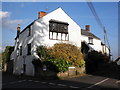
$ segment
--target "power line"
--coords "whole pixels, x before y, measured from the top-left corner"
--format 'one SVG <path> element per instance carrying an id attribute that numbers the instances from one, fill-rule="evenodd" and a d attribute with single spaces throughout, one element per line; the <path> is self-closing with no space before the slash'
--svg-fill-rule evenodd
<path id="1" fill-rule="evenodd" d="M 92 12 L 92 13 L 94 16 L 97 22 L 102 29 L 103 30 L 104 30 L 104 26 L 100 20 L 100 19 L 97 14 L 92 3 L 91 2 L 87 2 L 87 3 L 89 7 Z M 88 1 L 90 0 L 86 0 Z"/>
<path id="2" fill-rule="evenodd" d="M 91 0 L 86 0 L 89 7 L 97 22 L 99 26 L 100 26 L 104 33 L 104 42 L 106 46 L 106 40 L 109 48 L 110 50 L 110 45 L 108 40 L 106 30 L 104 26 L 100 20 L 100 18 L 98 16 L 97 12 L 96 12 L 94 7 L 92 3 L 91 4 Z"/>

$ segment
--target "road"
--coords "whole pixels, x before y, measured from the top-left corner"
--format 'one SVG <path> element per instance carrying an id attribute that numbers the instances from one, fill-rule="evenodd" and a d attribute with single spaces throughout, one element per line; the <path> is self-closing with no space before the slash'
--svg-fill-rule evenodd
<path id="1" fill-rule="evenodd" d="M 79 77 L 72 78 L 61 80 L 56 79 L 54 80 L 45 80 L 30 78 L 24 78 L 16 76 L 10 75 L 6 73 L 3 73 L 2 78 L 3 79 L 2 82 L 2 88 L 3 90 L 5 89 L 16 88 L 14 89 L 21 88 L 37 88 L 35 89 L 40 88 L 79 88 L 85 90 L 93 89 L 96 90 L 101 90 L 105 89 L 112 90 L 120 90 L 120 84 L 117 84 L 116 81 L 119 81 L 117 79 L 113 78 L 104 77 L 102 76 L 88 75 L 83 76 Z"/>

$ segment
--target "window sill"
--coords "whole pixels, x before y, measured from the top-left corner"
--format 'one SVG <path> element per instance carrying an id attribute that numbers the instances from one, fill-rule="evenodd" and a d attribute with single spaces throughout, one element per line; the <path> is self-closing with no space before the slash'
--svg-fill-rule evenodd
<path id="1" fill-rule="evenodd" d="M 93 43 L 89 43 L 87 44 L 94 45 Z"/>

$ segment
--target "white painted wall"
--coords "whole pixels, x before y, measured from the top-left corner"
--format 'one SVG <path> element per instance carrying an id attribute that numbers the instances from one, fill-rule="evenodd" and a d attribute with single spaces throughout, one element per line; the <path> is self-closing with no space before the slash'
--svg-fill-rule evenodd
<path id="1" fill-rule="evenodd" d="M 90 47 L 99 52 L 102 52 L 103 53 L 105 52 L 105 46 L 103 46 L 101 45 L 101 40 L 95 38 L 93 38 L 93 45 L 89 44 Z M 88 36 L 85 36 L 85 35 L 81 35 L 81 41 L 83 42 L 84 40 L 86 43 L 89 43 Z M 107 53 L 107 55 L 109 55 L 109 50 L 108 47 L 106 46 L 106 53 Z M 103 50 L 104 47 L 104 50 Z M 104 51 L 104 52 L 103 52 Z"/>
<path id="2" fill-rule="evenodd" d="M 24 30 L 19 36 L 18 41 L 19 41 L 18 45 L 19 49 L 21 45 L 22 47 L 22 56 L 19 55 L 17 58 L 17 44 L 16 42 L 14 51 L 11 56 L 11 59 L 14 59 L 14 68 L 13 73 L 16 74 L 20 74 L 21 72 L 22 67 L 23 69 L 24 60 L 23 56 L 25 56 L 26 71 L 26 75 L 29 75 L 34 76 L 34 67 L 32 63 L 32 61 L 34 58 L 38 58 L 38 57 L 35 51 L 36 51 L 37 46 L 44 45 L 48 47 L 52 46 L 56 43 L 65 42 L 63 43 L 70 43 L 75 45 L 79 47 L 81 47 L 81 41 L 86 40 L 84 41 L 88 42 L 88 37 L 82 36 L 81 35 L 81 29 L 67 14 L 60 8 L 59 8 L 54 11 L 48 14 L 40 19 L 36 20 L 33 24 L 32 26 L 31 24 L 31 36 L 28 36 L 28 30 Z M 51 19 L 58 20 L 58 21 L 67 22 L 69 24 L 68 29 L 69 38 L 69 42 L 68 41 L 54 40 L 50 40 L 49 37 L 49 22 Z M 101 41 L 96 39 L 93 40 L 94 45 L 90 46 L 93 48 L 98 51 L 102 50 L 101 49 Z M 27 44 L 28 44 L 31 43 L 31 55 L 27 55 Z"/>
<path id="3" fill-rule="evenodd" d="M 14 56 L 14 66 L 13 73 L 16 74 L 21 74 L 21 70 L 23 67 L 24 61 L 26 65 L 26 75 L 32 75 L 33 77 L 34 73 L 34 67 L 32 63 L 33 57 L 34 56 L 32 56 L 34 52 L 33 49 L 33 26 L 31 26 L 31 36 L 28 36 L 28 30 L 23 31 L 19 36 L 18 40 L 19 38 L 18 43 L 19 41 L 18 46 L 19 50 L 21 45 L 22 47 L 22 55 L 19 54 L 19 56 L 17 56 L 17 43 L 15 44 L 15 48 L 13 53 L 12 54 L 11 58 L 12 60 Z M 28 44 L 31 43 L 31 47 L 32 47 L 31 51 L 31 55 L 27 55 L 27 44 Z M 25 58 L 25 62 L 23 57 L 23 55 Z M 20 54 L 20 49 L 19 52 Z"/>
<path id="4" fill-rule="evenodd" d="M 102 51 L 101 42 L 102 41 L 94 38 L 93 39 L 93 45 L 89 44 L 91 48 L 92 47 L 94 50 L 98 51 Z M 88 36 L 82 35 L 80 36 L 82 36 L 81 40 L 86 42 L 89 43 Z"/>
<path id="5" fill-rule="evenodd" d="M 44 45 L 48 47 L 52 46 L 56 43 L 64 42 L 65 43 L 70 43 L 75 45 L 79 47 L 81 47 L 81 29 L 68 15 L 60 8 L 48 14 L 42 18 L 37 20 L 34 24 L 34 31 L 33 33 L 34 37 L 33 35 L 34 39 L 34 50 L 35 50 L 37 46 L 42 45 Z M 49 22 L 51 19 L 58 20 L 58 21 L 67 22 L 69 25 L 68 26 L 69 42 L 68 41 L 54 40 L 50 40 L 49 37 Z M 37 57 L 36 53 L 33 54 Z M 57 37 L 60 38 L 60 36 Z"/>
<path id="6" fill-rule="evenodd" d="M 17 58 L 17 44 L 15 45 L 15 49 L 13 55 L 12 53 L 11 59 L 15 58 L 14 59 L 14 68 L 13 73 L 16 74 L 20 74 L 21 72 L 21 68 L 23 68 L 24 59 L 23 56 L 25 56 L 26 71 L 26 75 L 32 75 L 33 77 L 34 73 L 34 67 L 32 63 L 33 58 L 38 58 L 38 57 L 35 52 L 37 47 L 37 46 L 44 45 L 50 47 L 48 46 L 52 46 L 56 43 L 62 42 L 67 43 L 70 43 L 75 45 L 79 47 L 81 47 L 81 29 L 67 14 L 60 8 L 59 8 L 40 19 L 36 20 L 32 26 L 31 27 L 31 36 L 28 37 L 28 30 L 23 31 L 19 36 L 19 42 L 18 47 L 22 46 L 22 56 L 18 56 Z M 69 38 L 69 42 L 68 41 L 54 40 L 50 40 L 49 37 L 49 20 L 52 20 L 50 19 L 59 20 L 57 21 L 67 22 L 69 24 L 68 28 Z M 31 55 L 27 55 L 27 44 L 28 44 L 31 43 L 32 47 L 31 45 L 32 48 L 31 53 L 32 51 Z"/>
<path id="7" fill-rule="evenodd" d="M 60 41 L 56 40 L 50 40 L 49 37 L 49 21 L 52 19 L 64 22 L 67 22 L 69 24 L 68 28 L 69 38 L 69 42 L 70 42 L 78 46 L 79 47 L 81 46 L 81 42 L 80 44 L 81 38 L 80 39 L 81 35 L 81 29 L 68 15 L 60 8 L 50 13 L 42 18 L 37 20 L 34 25 L 35 29 L 34 27 L 34 33 L 35 37 L 34 35 L 35 38 L 34 45 L 40 44 L 41 43 L 48 46 L 52 46 L 56 43 L 61 42 L 61 39 Z M 43 37 L 41 39 L 37 38 L 39 37 Z M 64 42 L 63 40 L 62 42 Z"/>

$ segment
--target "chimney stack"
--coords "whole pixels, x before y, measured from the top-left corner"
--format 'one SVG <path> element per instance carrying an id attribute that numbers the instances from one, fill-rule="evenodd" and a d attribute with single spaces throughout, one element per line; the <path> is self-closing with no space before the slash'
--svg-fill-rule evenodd
<path id="1" fill-rule="evenodd" d="M 42 12 L 38 12 L 38 19 L 39 19 L 47 14 L 46 12 L 40 11 Z"/>
<path id="2" fill-rule="evenodd" d="M 18 24 L 17 31 L 17 36 L 19 36 L 20 32 L 20 24 Z"/>
<path id="3" fill-rule="evenodd" d="M 89 31 L 90 31 L 90 25 L 86 25 L 86 29 L 84 30 Z"/>

